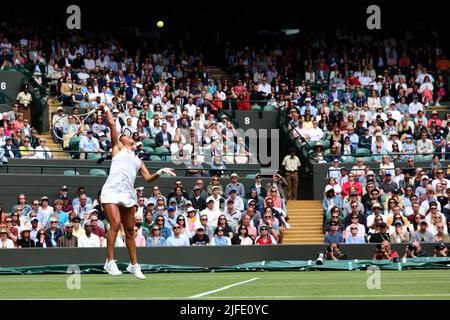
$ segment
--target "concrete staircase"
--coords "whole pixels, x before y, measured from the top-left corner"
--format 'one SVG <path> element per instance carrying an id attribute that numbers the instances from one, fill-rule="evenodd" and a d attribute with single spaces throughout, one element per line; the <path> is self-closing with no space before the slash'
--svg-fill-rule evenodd
<path id="1" fill-rule="evenodd" d="M 287 204 L 287 210 L 289 218 L 289 223 L 292 228 L 286 231 L 283 241 L 283 244 L 295 244 L 318 243 L 323 243 L 324 236 L 322 229 L 323 213 L 321 201 L 317 200 L 294 201 L 290 200 Z"/>
<path id="2" fill-rule="evenodd" d="M 209 72 L 210 78 L 213 78 L 216 82 L 220 83 L 223 79 L 229 78 L 229 75 L 218 66 L 211 65 L 207 67 Z"/>

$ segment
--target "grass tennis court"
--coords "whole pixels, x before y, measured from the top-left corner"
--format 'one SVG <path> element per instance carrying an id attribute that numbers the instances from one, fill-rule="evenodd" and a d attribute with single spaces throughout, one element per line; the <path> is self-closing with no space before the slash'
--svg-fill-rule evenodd
<path id="1" fill-rule="evenodd" d="M 443 270 L 406 270 L 404 271 L 381 271 L 380 278 L 381 289 L 367 289 L 367 280 L 371 275 L 364 271 L 323 271 L 301 272 L 266 272 L 200 273 L 172 273 L 146 274 L 147 280 L 141 281 L 128 274 L 117 277 L 100 274 L 81 275 L 81 289 L 70 290 L 65 286 L 69 275 L 46 275 L 0 276 L 0 299 L 83 299 L 131 299 L 135 300 L 150 299 L 222 299 L 226 300 L 241 299 L 350 299 L 450 299 L 450 272 Z"/>

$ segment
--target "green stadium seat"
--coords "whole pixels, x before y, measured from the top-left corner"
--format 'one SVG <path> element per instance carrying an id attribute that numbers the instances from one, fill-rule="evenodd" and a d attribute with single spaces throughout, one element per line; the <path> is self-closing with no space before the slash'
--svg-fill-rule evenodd
<path id="1" fill-rule="evenodd" d="M 160 157 L 156 155 L 151 155 L 150 158 L 151 161 L 162 161 L 161 157 Z"/>
<path id="2" fill-rule="evenodd" d="M 261 106 L 256 104 L 255 105 L 251 105 L 251 110 L 255 110 L 260 111 L 261 110 Z"/>
<path id="3" fill-rule="evenodd" d="M 157 146 L 154 150 L 155 153 L 159 155 L 169 153 L 169 151 L 166 147 L 162 146 L 158 147 Z"/>
<path id="4" fill-rule="evenodd" d="M 90 171 L 90 175 L 93 176 L 107 176 L 107 174 L 105 170 L 101 169 L 91 169 Z"/>
<path id="5" fill-rule="evenodd" d="M 268 104 L 269 105 L 264 106 L 263 111 L 276 111 L 276 106 Z"/>
<path id="6" fill-rule="evenodd" d="M 144 148 L 144 152 L 149 153 L 153 153 L 154 151 L 155 150 L 151 147 L 144 147 L 143 150 Z"/>
<path id="7" fill-rule="evenodd" d="M 343 163 L 355 163 L 356 161 L 356 159 L 352 156 L 347 156 L 343 161 Z"/>
<path id="8" fill-rule="evenodd" d="M 365 148 L 358 148 L 355 152 L 356 155 L 359 156 L 370 156 L 371 153 L 369 149 Z"/>
<path id="9" fill-rule="evenodd" d="M 368 162 L 373 162 L 373 157 L 371 156 L 364 156 L 363 159 L 363 161 L 367 163 Z"/>
<path id="10" fill-rule="evenodd" d="M 66 170 L 65 172 L 64 170 L 64 175 L 67 176 L 73 176 L 80 175 L 80 173 L 74 170 Z"/>
<path id="11" fill-rule="evenodd" d="M 87 153 L 87 157 L 85 157 L 89 160 L 96 160 L 101 158 L 101 154 L 99 153 Z"/>
<path id="12" fill-rule="evenodd" d="M 246 177 L 248 179 L 254 179 L 256 175 L 257 174 L 247 174 Z"/>
<path id="13" fill-rule="evenodd" d="M 147 138 L 149 139 L 144 139 L 142 142 L 145 148 L 146 147 L 156 147 L 156 143 L 154 139 Z"/>
<path id="14" fill-rule="evenodd" d="M 316 145 L 320 143 L 323 147 L 325 151 L 326 150 L 330 148 L 330 141 L 328 140 L 322 140 L 318 142 L 317 141 Z"/>

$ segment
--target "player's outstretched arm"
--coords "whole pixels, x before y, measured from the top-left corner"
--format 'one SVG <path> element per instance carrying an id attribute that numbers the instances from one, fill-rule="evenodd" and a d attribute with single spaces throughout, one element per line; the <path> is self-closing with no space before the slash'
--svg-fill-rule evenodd
<path id="1" fill-rule="evenodd" d="M 104 110 L 106 121 L 108 128 L 110 129 L 111 141 L 113 147 L 118 145 L 119 144 L 118 135 L 115 122 L 113 117 L 108 107 L 102 103 L 97 106 L 98 111 L 99 110 Z"/>
<path id="2" fill-rule="evenodd" d="M 143 161 L 141 161 L 141 165 L 140 172 L 145 181 L 149 183 L 159 178 L 162 173 L 166 173 L 171 176 L 176 176 L 176 174 L 169 168 L 165 168 L 159 169 L 156 173 L 150 174 L 148 170 Z"/>

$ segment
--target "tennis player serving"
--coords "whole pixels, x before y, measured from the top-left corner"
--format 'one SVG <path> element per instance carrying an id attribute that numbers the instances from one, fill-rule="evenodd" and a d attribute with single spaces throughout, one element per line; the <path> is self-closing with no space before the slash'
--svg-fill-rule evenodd
<path id="1" fill-rule="evenodd" d="M 103 208 L 108 218 L 110 224 L 110 228 L 107 234 L 107 258 L 104 268 L 110 275 L 117 276 L 123 273 L 118 268 L 114 258 L 114 248 L 117 235 L 122 222 L 126 235 L 126 244 L 130 259 L 130 263 L 126 269 L 137 278 L 144 280 L 145 278 L 137 261 L 137 257 L 134 230 L 135 222 L 135 208 L 134 206 L 137 202 L 134 186 L 137 173 L 140 171 L 142 177 L 149 183 L 159 178 L 163 172 L 171 176 L 175 176 L 175 172 L 168 168 L 159 169 L 155 174 L 150 174 L 143 161 L 138 158 L 134 152 L 134 142 L 131 136 L 131 132 L 124 132 L 118 134 L 114 120 L 108 107 L 101 104 L 97 108 L 104 111 L 106 118 L 107 124 L 111 132 L 112 152 L 112 161 L 109 175 L 101 191 L 101 196 Z"/>

